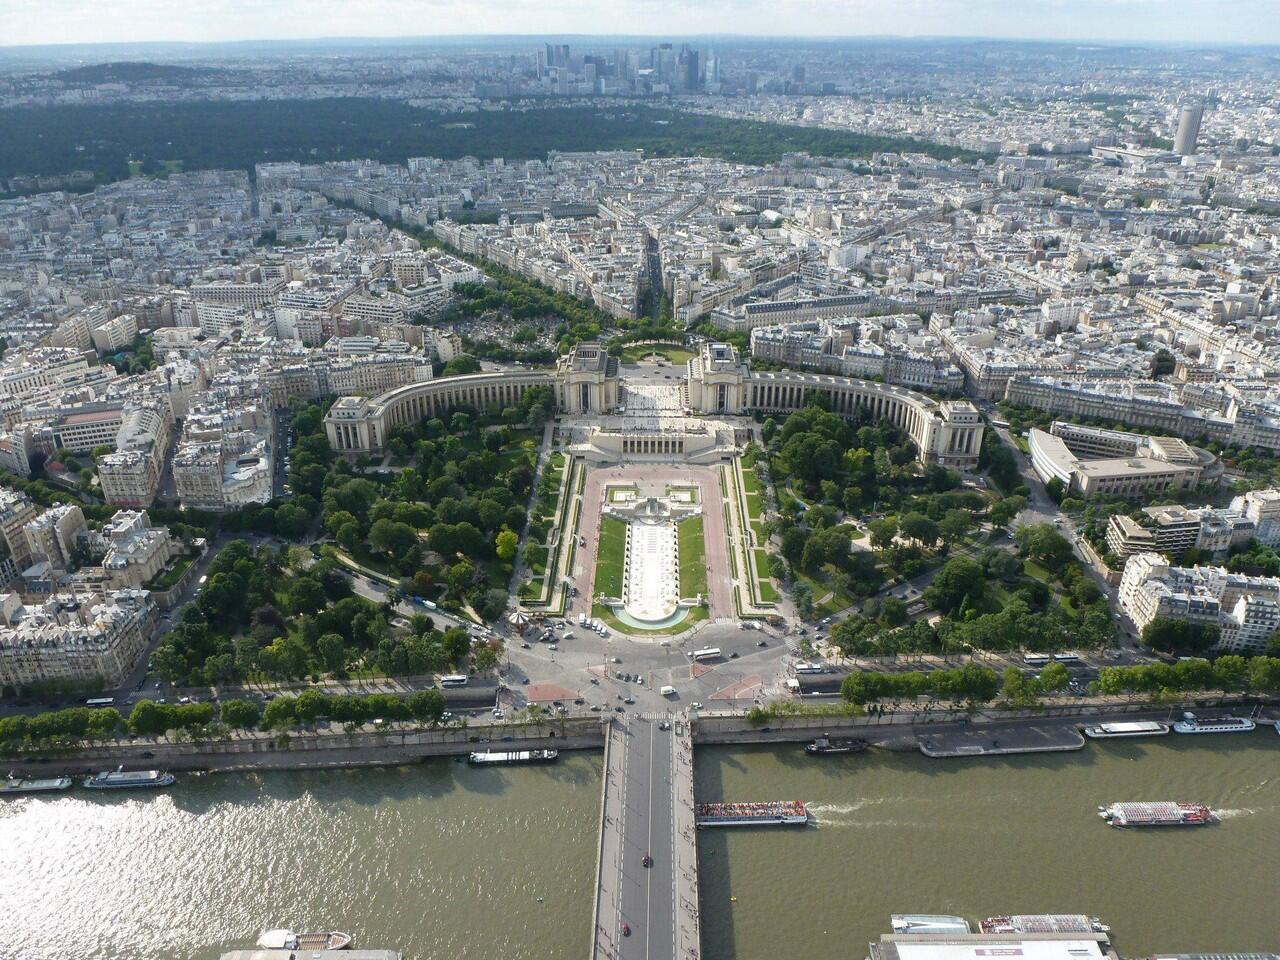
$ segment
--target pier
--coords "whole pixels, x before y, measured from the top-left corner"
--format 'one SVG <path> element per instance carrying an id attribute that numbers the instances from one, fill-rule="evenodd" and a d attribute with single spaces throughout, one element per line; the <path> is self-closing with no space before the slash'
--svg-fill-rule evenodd
<path id="1" fill-rule="evenodd" d="M 610 721 L 606 735 L 601 827 L 592 935 L 591 960 L 696 960 L 700 955 L 696 830 L 694 818 L 692 737 L 685 718 L 653 714 Z"/>

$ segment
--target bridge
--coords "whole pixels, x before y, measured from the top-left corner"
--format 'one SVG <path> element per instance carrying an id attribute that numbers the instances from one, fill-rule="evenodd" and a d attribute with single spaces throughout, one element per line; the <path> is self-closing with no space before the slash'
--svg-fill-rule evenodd
<path id="1" fill-rule="evenodd" d="M 691 731 L 686 719 L 657 713 L 610 720 L 606 734 L 601 824 L 592 936 L 592 960 L 697 960 L 700 954 L 696 836 L 693 789 L 693 755 Z"/>

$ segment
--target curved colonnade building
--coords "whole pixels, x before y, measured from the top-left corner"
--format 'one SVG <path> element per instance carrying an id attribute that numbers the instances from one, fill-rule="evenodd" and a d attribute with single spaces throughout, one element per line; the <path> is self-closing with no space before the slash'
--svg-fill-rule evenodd
<path id="1" fill-rule="evenodd" d="M 911 437 L 922 463 L 967 469 L 977 466 L 984 426 L 975 407 L 966 400 L 940 401 L 907 389 L 854 378 L 794 372 L 752 372 L 729 344 L 707 343 L 687 364 L 685 388 L 688 409 L 693 416 L 743 416 L 758 413 L 784 413 L 802 408 L 813 395 L 823 396 L 832 412 L 849 417 L 866 410 L 875 418 L 887 418 Z M 435 379 L 401 386 L 372 398 L 348 396 L 335 401 L 324 421 L 333 450 L 347 456 L 384 453 L 387 435 L 395 426 L 441 415 L 455 408 L 500 409 L 518 404 L 525 391 L 542 385 L 553 388 L 559 412 L 571 415 L 606 415 L 617 408 L 622 395 L 618 364 L 600 344 L 580 344 L 551 371 L 503 371 Z"/>

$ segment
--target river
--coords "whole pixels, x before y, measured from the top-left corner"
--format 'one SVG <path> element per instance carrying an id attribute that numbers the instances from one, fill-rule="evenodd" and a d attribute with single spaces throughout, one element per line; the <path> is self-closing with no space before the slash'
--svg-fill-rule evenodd
<path id="1" fill-rule="evenodd" d="M 588 954 L 602 757 L 580 752 L 549 766 L 475 769 L 449 759 L 401 768 L 184 776 L 168 791 L 101 794 L 77 788 L 63 797 L 0 799 L 0 956 L 8 960 L 216 960 L 222 950 L 252 947 L 259 933 L 270 927 L 346 930 L 355 936 L 357 946 L 399 949 L 411 960 L 445 957 L 457 960 L 580 958 Z"/>
<path id="2" fill-rule="evenodd" d="M 1084 752 L 999 759 L 930 760 L 918 755 L 879 753 L 810 759 L 797 746 L 698 748 L 696 776 L 699 799 L 805 799 L 818 820 L 808 829 L 702 831 L 699 839 L 705 960 L 857 956 L 897 912 L 953 912 L 973 919 L 1006 912 L 1084 912 L 1110 922 L 1121 955 L 1140 956 L 1159 951 L 1274 949 L 1280 940 L 1273 873 L 1280 842 L 1280 740 L 1267 728 L 1254 734 L 1091 744 Z M 0 800 L 0 915 L 6 919 L 0 954 L 4 960 L 216 960 L 220 951 L 249 946 L 267 926 L 348 929 L 362 946 L 400 949 L 408 960 L 581 960 L 588 950 L 600 785 L 600 756 L 567 753 L 556 766 L 476 769 L 449 759 L 391 769 L 186 776 L 164 793 L 94 794 L 78 788 L 67 795 Z M 1181 799 L 1206 802 L 1224 815 L 1212 828 L 1160 831 L 1113 831 L 1095 816 L 1097 804 L 1119 799 Z"/>
<path id="3" fill-rule="evenodd" d="M 810 802 L 818 826 L 804 829 L 701 831 L 699 842 L 704 960 L 864 955 L 865 944 L 888 931 L 891 913 L 950 913 L 976 920 L 996 914 L 1046 912 L 1091 914 L 1112 925 L 1116 949 L 1126 958 L 1162 951 L 1275 950 L 1280 944 L 1274 865 L 1280 853 L 1280 740 L 1268 725 L 1251 734 L 1166 738 L 1091 744 L 1081 752 L 984 759 L 936 760 L 913 754 L 870 753 L 818 758 L 805 756 L 800 747 L 711 748 L 698 751 L 695 787 L 699 800 L 802 799 Z M 1206 828 L 1124 831 L 1110 828 L 1095 815 L 1099 803 L 1153 798 L 1207 802 L 1223 819 Z"/>

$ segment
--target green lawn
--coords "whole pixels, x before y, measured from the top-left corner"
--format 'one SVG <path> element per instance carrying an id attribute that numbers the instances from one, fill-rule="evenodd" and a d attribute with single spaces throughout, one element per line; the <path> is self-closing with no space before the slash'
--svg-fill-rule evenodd
<path id="1" fill-rule="evenodd" d="M 693 352 L 683 348 L 671 346 L 633 345 L 624 348 L 620 360 L 625 363 L 634 363 L 646 358 L 655 353 L 659 356 L 674 364 L 682 364 L 694 356 Z"/>
<path id="2" fill-rule="evenodd" d="M 769 578 L 767 555 L 766 551 L 762 549 L 756 549 L 751 552 L 757 579 L 759 596 L 762 602 L 777 602 L 779 594 Z"/>
<path id="3" fill-rule="evenodd" d="M 195 561 L 193 556 L 183 556 L 175 560 L 172 566 L 158 574 L 146 587 L 148 590 L 157 591 L 167 590 L 175 585 L 186 570 Z"/>
<path id="4" fill-rule="evenodd" d="M 761 491 L 761 484 L 754 470 L 744 469 L 742 472 L 742 484 L 744 492 L 749 495 L 754 494 L 759 494 Z"/>
<path id="5" fill-rule="evenodd" d="M 680 590 L 680 598 L 690 598 L 700 595 L 705 597 L 708 593 L 703 516 L 699 515 L 680 522 L 677 527 L 680 558 L 679 566 Z"/>
<path id="6" fill-rule="evenodd" d="M 842 590 L 829 583 L 825 575 L 816 578 L 796 570 L 795 575 L 798 580 L 806 583 L 812 591 L 815 609 L 815 616 L 820 617 L 830 615 L 851 605 L 853 601 Z M 818 602 L 828 594 L 832 594 L 831 598 L 822 604 Z"/>
<path id="7" fill-rule="evenodd" d="M 1024 573 L 1029 576 L 1047 583 L 1052 579 L 1052 574 L 1048 570 L 1038 563 L 1032 560 L 1026 560 L 1024 563 Z"/>
<path id="8" fill-rule="evenodd" d="M 600 523 L 599 542 L 595 573 L 594 594 L 621 598 L 623 589 L 623 576 L 626 542 L 626 523 L 621 519 L 610 516 L 603 516 Z"/>
<path id="9" fill-rule="evenodd" d="M 541 544 L 531 543 L 526 548 L 525 559 L 532 573 L 540 577 L 545 574 L 548 555 L 548 548 Z"/>

